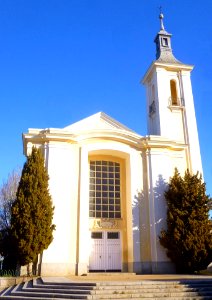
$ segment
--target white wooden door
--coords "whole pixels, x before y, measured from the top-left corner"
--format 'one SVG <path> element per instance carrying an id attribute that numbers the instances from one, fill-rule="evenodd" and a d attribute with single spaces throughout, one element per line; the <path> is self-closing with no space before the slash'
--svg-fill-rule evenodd
<path id="1" fill-rule="evenodd" d="M 104 270 L 105 266 L 105 253 L 104 240 L 104 236 L 103 232 L 92 232 L 91 235 L 91 250 L 89 262 L 89 270 Z"/>
<path id="2" fill-rule="evenodd" d="M 120 236 L 120 232 L 105 232 L 106 240 L 106 247 L 107 259 L 106 270 L 121 270 L 121 247 Z"/>
<path id="3" fill-rule="evenodd" d="M 92 232 L 91 235 L 91 249 L 89 265 L 89 270 L 94 271 L 104 271 L 121 270 L 121 247 L 120 232 L 112 232 L 103 231 L 99 232 Z"/>

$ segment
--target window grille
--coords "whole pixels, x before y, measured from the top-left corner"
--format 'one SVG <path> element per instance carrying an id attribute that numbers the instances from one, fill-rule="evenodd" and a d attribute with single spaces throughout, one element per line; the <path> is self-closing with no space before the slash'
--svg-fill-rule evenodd
<path id="1" fill-rule="evenodd" d="M 120 186 L 120 164 L 116 162 L 107 161 L 101 160 L 96 161 L 90 161 L 90 180 L 89 203 L 89 217 L 96 218 L 121 218 L 121 206 L 120 201 L 121 203 Z"/>

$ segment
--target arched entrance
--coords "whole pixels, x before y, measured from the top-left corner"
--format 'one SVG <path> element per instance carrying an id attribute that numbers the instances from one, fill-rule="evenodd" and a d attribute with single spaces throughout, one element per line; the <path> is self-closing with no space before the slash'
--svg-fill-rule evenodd
<path id="1" fill-rule="evenodd" d="M 128 256 L 128 247 L 126 225 L 126 174 L 125 160 L 116 157 L 104 155 L 100 155 L 96 156 L 91 156 L 89 160 L 89 210 L 90 232 L 90 242 L 89 271 L 122 271 L 124 268 L 124 262 L 127 266 Z"/>

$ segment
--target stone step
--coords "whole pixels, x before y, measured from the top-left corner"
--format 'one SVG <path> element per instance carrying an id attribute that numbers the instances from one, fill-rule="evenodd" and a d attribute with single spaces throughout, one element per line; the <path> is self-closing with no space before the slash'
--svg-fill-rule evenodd
<path id="1" fill-rule="evenodd" d="M 78 289 L 76 293 L 71 288 L 69 291 L 61 289 L 62 290 L 48 289 L 50 288 L 44 289 L 40 289 L 39 291 L 35 288 L 33 288 L 32 283 L 32 281 L 21 284 L 12 290 L 11 293 L 16 295 L 23 296 L 27 295 L 30 296 L 34 295 L 38 297 L 40 297 L 44 296 L 47 298 L 52 298 L 73 299 L 87 299 L 87 296 L 90 291 L 89 292 L 83 291 L 81 291 L 85 293 L 80 294 Z"/>
<path id="2" fill-rule="evenodd" d="M 143 293 L 156 292 L 156 291 L 163 292 L 180 292 L 178 291 L 184 292 L 188 291 L 192 292 L 198 291 L 200 287 L 202 291 L 205 291 L 212 292 L 212 284 L 210 288 L 208 285 L 196 285 L 192 287 L 187 285 L 182 285 L 176 284 L 172 286 L 173 285 L 166 285 L 158 286 L 142 284 L 137 285 L 133 284 L 129 285 L 121 282 L 117 285 L 117 284 L 113 282 L 105 284 L 106 283 L 97 283 L 96 286 L 91 287 L 87 287 L 70 285 L 66 285 L 64 286 L 60 284 L 61 285 L 47 284 L 38 284 L 33 282 L 33 286 L 30 286 L 28 282 L 28 288 L 32 287 L 33 288 L 37 290 L 35 291 L 41 291 L 45 289 L 54 290 L 60 292 L 64 290 L 64 294 L 66 292 L 72 291 L 76 291 L 76 293 L 81 293 L 85 294 L 86 292 L 93 291 L 92 294 L 98 292 L 95 292 L 96 289 L 99 293 L 112 292 L 115 290 L 117 291 L 122 290 L 130 292 L 132 292 L 132 290 L 138 290 Z"/>
<path id="3" fill-rule="evenodd" d="M 131 293 L 134 291 L 136 291 L 140 293 L 146 293 L 146 294 L 150 293 L 154 293 L 158 292 L 160 293 L 165 292 L 170 293 L 185 292 L 183 293 L 192 292 L 198 292 L 199 290 L 200 289 L 188 288 L 181 288 L 169 289 L 171 288 L 164 289 L 166 288 L 160 289 L 154 288 L 150 289 L 140 288 L 126 287 L 122 287 L 124 288 L 118 287 L 120 288 L 102 288 L 104 289 L 99 288 L 95 288 L 89 293 L 94 294 L 112 293 L 115 291 L 118 293 L 125 291 L 127 293 Z M 212 289 L 210 288 L 204 288 L 206 289 L 201 289 L 201 291 L 206 292 L 211 292 L 212 294 Z"/>
<path id="4" fill-rule="evenodd" d="M 33 283 L 37 284 L 41 283 L 39 284 L 48 285 L 52 285 L 59 286 L 57 285 L 66 286 L 78 286 L 89 287 L 96 286 L 96 284 L 95 282 L 79 281 L 80 280 L 74 281 L 60 282 L 54 281 L 50 281 L 45 278 L 35 278 L 37 279 L 33 279 Z"/>
<path id="5" fill-rule="evenodd" d="M 170 297 L 172 298 L 168 297 L 161 297 L 157 298 L 157 297 L 151 299 L 151 300 L 211 300 L 212 299 L 211 296 L 198 296 L 194 297 L 174 297 L 176 298 Z M 134 299 L 136 300 L 140 299 L 145 300 L 150 300 L 150 299 L 151 298 L 140 297 L 142 298 L 129 297 L 131 298 L 108 298 L 108 300 L 115 300 L 119 299 L 130 300 Z M 97 298 L 100 300 L 101 300 L 101 298 Z"/>
<path id="6" fill-rule="evenodd" d="M 4 290 L 0 292 L 0 297 L 3 297 L 9 295 L 14 288 L 16 286 L 10 286 L 10 287 L 3 289 Z"/>
<path id="7" fill-rule="evenodd" d="M 111 286 L 109 285 L 115 286 L 124 285 L 129 286 L 133 285 L 138 286 L 146 286 L 152 288 L 152 284 L 153 285 L 156 287 L 177 286 L 181 285 L 179 286 L 205 286 L 212 285 L 212 280 L 206 281 L 164 281 L 146 281 L 148 280 L 142 281 L 138 281 L 140 280 L 134 281 L 125 281 L 121 280 L 123 281 L 110 281 L 98 282 L 95 284 L 99 285 L 104 286 Z"/>
<path id="8" fill-rule="evenodd" d="M 166 285 L 163 283 L 162 285 L 155 287 L 155 282 L 148 282 L 146 285 L 145 282 L 105 282 L 101 283 L 97 283 L 97 286 L 90 292 L 92 296 L 88 296 L 88 299 L 100 299 L 100 297 L 104 299 L 109 299 L 115 295 L 116 295 L 116 298 L 120 298 L 120 295 L 125 298 L 130 295 L 136 298 L 143 298 L 144 294 L 147 293 L 146 297 L 149 298 L 157 297 L 159 295 L 160 299 L 163 295 L 167 298 L 169 296 L 175 297 L 173 296 L 180 296 L 181 298 L 184 296 L 192 296 L 198 297 L 198 289 L 191 288 L 186 285 L 180 285 L 175 282 L 170 282 Z M 206 285 L 204 296 L 208 295 L 208 292 L 211 292 L 210 295 L 212 294 L 212 287 L 210 288 L 207 287 L 209 285 Z M 56 289 L 59 286 L 52 285 L 47 285 Z M 45 283 L 41 288 L 45 288 L 47 286 Z M 198 285 L 202 287 L 204 285 L 200 284 Z M 183 292 L 181 294 L 178 292 Z M 189 294 L 185 292 L 190 292 Z M 104 295 L 104 297 L 101 296 Z M 203 293 L 203 288 L 202 291 Z"/>
<path id="9" fill-rule="evenodd" d="M 137 294 L 146 295 L 146 297 L 151 297 L 152 294 L 156 295 L 160 295 L 164 294 L 169 295 L 180 295 L 178 296 L 185 295 L 199 295 L 197 294 L 206 295 L 212 295 L 212 290 L 200 290 L 202 291 L 196 290 L 188 290 L 182 291 L 172 290 L 168 290 L 158 291 L 157 289 L 145 291 L 141 290 L 120 289 L 118 290 L 96 290 L 90 291 L 90 294 L 93 295 L 101 295 L 106 294 L 104 295 L 115 294 Z"/>
<path id="10" fill-rule="evenodd" d="M 57 293 L 46 292 L 45 294 L 40 292 L 35 292 L 21 291 L 17 291 L 15 292 L 10 294 L 10 296 L 28 297 L 30 299 L 36 297 L 42 299 L 43 299 L 43 295 L 45 298 L 52 299 L 56 298 L 65 299 L 88 299 L 87 296 L 88 295 L 71 294 L 67 294 Z"/>
<path id="11" fill-rule="evenodd" d="M 62 299 L 70 299 L 107 300 L 123 299 L 128 300 L 128 299 L 157 300 L 207 300 L 212 299 L 212 280 L 206 281 L 205 280 L 199 281 L 160 281 L 122 281 L 86 282 L 73 281 L 71 282 L 62 282 L 61 280 L 57 282 L 53 279 L 44 279 L 40 278 L 38 279 L 34 279 L 28 282 L 9 287 L 0 293 L 0 299 L 29 299 L 37 300 Z"/>
<path id="12" fill-rule="evenodd" d="M 195 292 L 193 289 L 185 290 L 170 289 L 166 290 L 166 289 L 161 290 L 153 289 L 144 290 L 138 289 L 140 290 L 128 289 L 108 289 L 97 290 L 89 291 L 90 295 L 92 295 L 87 297 L 91 299 L 95 298 L 95 299 L 103 295 L 104 295 L 104 298 L 111 298 L 111 295 L 137 295 L 137 297 L 141 297 L 145 295 L 146 297 L 150 298 L 159 296 L 162 297 L 162 296 L 166 297 L 170 296 L 172 297 L 179 296 L 177 297 L 192 296 L 198 296 L 199 294 L 199 290 L 195 290 Z M 79 291 L 69 289 L 65 290 L 59 290 L 57 289 L 55 290 L 31 288 L 27 288 L 27 292 L 33 292 L 38 293 L 40 292 L 44 294 L 49 293 L 61 294 L 65 294 L 69 295 L 70 293 L 72 294 L 79 295 L 87 295 L 89 294 L 84 291 Z M 208 296 L 212 296 L 212 290 L 207 289 L 209 290 L 201 290 L 201 295 Z"/>
<path id="13" fill-rule="evenodd" d="M 132 277 L 136 276 L 136 273 L 129 273 L 125 272 L 127 273 L 121 272 L 89 272 L 91 273 L 87 273 L 86 276 L 90 277 L 105 276 L 119 276 L 123 278 L 124 277 L 129 277 L 133 276 Z"/>
<path id="14" fill-rule="evenodd" d="M 168 286 L 162 285 L 164 286 L 144 285 L 146 284 L 138 285 L 133 284 L 131 285 L 121 284 L 117 285 L 113 284 L 103 285 L 98 283 L 94 286 L 90 287 L 85 286 L 85 287 L 81 286 L 69 285 L 64 286 L 60 284 L 61 285 L 33 284 L 29 282 L 28 281 L 27 286 L 28 288 L 33 287 L 31 288 L 42 289 L 47 289 L 58 290 L 56 289 L 67 290 L 72 289 L 84 291 L 101 290 L 114 290 L 112 289 L 120 290 L 124 289 L 135 290 L 135 289 L 145 291 L 147 292 L 155 289 L 156 290 L 160 291 L 165 290 L 169 290 L 188 291 L 201 289 L 202 290 L 211 290 L 212 292 L 212 284 L 211 286 L 207 285 L 172 285 L 174 286 L 166 285 Z"/>
<path id="15" fill-rule="evenodd" d="M 70 295 L 68 294 L 83 295 L 87 295 L 92 292 L 90 291 L 81 290 L 67 289 L 55 289 L 33 288 L 26 288 L 28 289 L 23 288 L 23 292 L 34 293 L 40 293 L 47 294 L 45 293 L 60 294 L 65 294 Z"/>
<path id="16" fill-rule="evenodd" d="M 47 294 L 45 293 L 60 294 L 65 294 L 70 295 L 68 294 L 83 295 L 87 295 L 92 292 L 90 291 L 81 290 L 67 289 L 48 289 L 30 288 L 26 288 L 28 289 L 23 288 L 23 292 L 34 293 L 40 293 Z"/>
<path id="17" fill-rule="evenodd" d="M 125 291 L 123 292 L 118 292 L 120 293 L 115 292 L 110 294 L 99 294 L 88 296 L 87 300 L 88 299 L 92 299 L 90 300 L 97 299 L 109 299 L 114 298 L 119 299 L 123 299 L 131 297 L 132 298 L 136 298 L 143 299 L 143 297 L 150 300 L 151 299 L 160 298 L 158 299 L 165 298 L 172 298 L 170 299 L 179 298 L 184 299 L 188 297 L 191 298 L 195 299 L 200 296 L 203 297 L 205 297 L 206 296 L 211 298 L 212 300 L 212 293 L 210 294 L 206 293 L 202 293 L 200 294 L 195 292 L 185 293 L 150 293 L 147 295 L 148 294 L 139 293 L 133 292 L 135 293 L 126 293 Z"/>
<path id="18" fill-rule="evenodd" d="M 97 283 L 97 287 L 92 291 L 90 296 L 88 296 L 88 299 L 145 299 L 175 299 L 212 299 L 212 281 L 194 281 L 187 281 L 182 284 L 179 282 L 174 281 L 170 282 L 157 282 L 151 281 L 153 282 L 142 281 L 144 282 L 137 282 L 136 284 L 133 282 L 119 282 L 117 285 L 117 282 L 111 282 Z"/>
<path id="19" fill-rule="evenodd" d="M 84 285 L 86 286 L 71 283 L 72 284 L 64 284 L 66 285 L 59 283 L 61 284 L 56 284 L 38 283 L 37 280 L 33 279 L 33 283 L 32 284 L 28 283 L 28 288 L 33 287 L 31 288 L 46 289 L 56 290 L 58 289 L 63 290 L 72 289 L 82 291 L 86 291 L 88 292 L 92 290 L 96 285 L 92 284 L 93 285 Z"/>
<path id="20" fill-rule="evenodd" d="M 23 299 L 30 300 L 44 300 L 55 299 L 59 300 L 70 299 L 68 298 L 57 298 L 53 297 L 51 298 L 47 298 L 43 296 L 41 297 L 37 297 L 33 295 L 32 297 L 28 296 L 29 295 L 25 296 L 18 296 L 11 295 L 2 297 L 0 295 L 0 299 L 15 300 Z M 77 300 L 79 299 L 72 298 L 72 300 Z M 130 299 L 132 300 L 132 298 Z"/>
<path id="21" fill-rule="evenodd" d="M 64 293 L 64 289 L 60 292 L 58 292 L 54 290 L 44 289 L 40 291 L 36 291 L 36 289 L 34 290 L 32 286 L 32 281 L 24 283 L 23 283 L 10 287 L 4 290 L 0 295 L 0 299 L 38 299 L 40 300 L 45 298 L 46 299 L 76 299 L 87 299 L 87 292 L 85 295 L 73 292 L 74 291 L 69 291 L 69 293 Z"/>
<path id="22" fill-rule="evenodd" d="M 143 296 L 141 297 L 135 297 L 131 295 L 129 296 L 131 297 L 126 297 L 125 295 L 121 297 L 116 296 L 108 298 L 104 298 L 98 297 L 100 298 L 94 298 L 100 300 L 102 299 L 105 300 L 105 299 L 112 300 L 122 299 L 126 300 L 130 300 L 134 299 L 136 300 L 140 299 L 145 300 L 211 300 L 212 298 L 211 296 L 199 296 L 191 297 L 187 296 L 183 297 L 161 297 L 147 298 Z M 11 299 L 11 300 L 25 299 L 32 300 L 30 299 L 37 300 L 45 300 L 54 299 L 61 300 L 68 299 L 77 300 L 80 298 L 68 298 L 66 297 L 60 298 L 53 296 L 50 298 L 43 295 L 41 296 L 43 297 L 37 297 L 34 295 L 31 296 L 27 295 L 20 295 L 22 296 L 14 295 L 9 295 L 2 297 L 0 295 L 0 299 Z M 85 298 L 88 299 L 90 298 Z"/>
<path id="23" fill-rule="evenodd" d="M 23 289 L 27 288 L 29 290 L 30 288 L 35 290 L 38 291 L 49 290 L 54 291 L 58 290 L 59 291 L 64 291 L 64 293 L 67 291 L 74 291 L 77 293 L 81 293 L 85 294 L 92 290 L 95 286 L 90 286 L 86 285 L 86 286 L 75 284 L 65 284 L 67 285 L 59 284 L 43 284 L 36 281 L 38 280 L 33 279 L 33 281 L 29 281 L 26 285 L 23 286 Z"/>
<path id="24" fill-rule="evenodd" d="M 157 286 L 159 287 L 152 285 L 153 286 L 143 285 L 102 285 L 104 286 L 96 284 L 98 285 L 91 290 L 97 290 L 95 289 L 102 290 L 122 290 L 126 289 L 131 290 L 141 290 L 144 292 L 148 292 L 153 290 L 164 291 L 162 290 L 173 291 L 195 291 L 200 289 L 203 290 L 212 291 L 212 286 L 206 286 L 208 285 L 202 286 L 204 285 L 194 286 L 177 285 L 173 286 Z"/>

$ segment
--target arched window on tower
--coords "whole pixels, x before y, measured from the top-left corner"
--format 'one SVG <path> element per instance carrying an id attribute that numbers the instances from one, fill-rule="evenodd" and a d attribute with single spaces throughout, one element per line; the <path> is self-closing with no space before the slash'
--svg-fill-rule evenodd
<path id="1" fill-rule="evenodd" d="M 170 84 L 171 98 L 171 102 L 170 104 L 174 106 L 180 105 L 178 103 L 178 99 L 177 90 L 176 81 L 174 80 L 170 80 Z"/>

